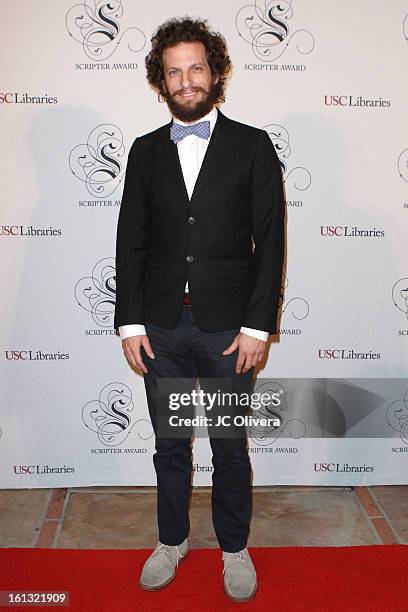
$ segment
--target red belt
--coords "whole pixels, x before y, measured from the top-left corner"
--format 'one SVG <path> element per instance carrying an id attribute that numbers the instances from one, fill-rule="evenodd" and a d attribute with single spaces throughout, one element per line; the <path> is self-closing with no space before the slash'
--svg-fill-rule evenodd
<path id="1" fill-rule="evenodd" d="M 184 295 L 184 305 L 189 306 L 191 306 L 190 294 L 187 292 L 185 292 Z"/>

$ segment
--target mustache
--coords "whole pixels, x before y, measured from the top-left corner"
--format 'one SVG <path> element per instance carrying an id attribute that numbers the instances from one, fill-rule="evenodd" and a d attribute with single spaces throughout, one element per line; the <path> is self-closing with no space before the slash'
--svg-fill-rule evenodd
<path id="1" fill-rule="evenodd" d="M 195 88 L 182 89 L 177 91 L 173 93 L 173 96 L 180 95 L 185 93 L 200 92 L 204 93 L 208 93 L 207 91 L 202 88 L 198 87 L 193 87 Z"/>

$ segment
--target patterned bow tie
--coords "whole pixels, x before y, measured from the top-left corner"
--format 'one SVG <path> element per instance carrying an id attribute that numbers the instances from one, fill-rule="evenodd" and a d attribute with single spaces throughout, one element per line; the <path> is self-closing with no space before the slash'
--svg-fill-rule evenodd
<path id="1" fill-rule="evenodd" d="M 190 125 L 185 126 L 178 123 L 173 122 L 170 129 L 170 137 L 173 142 L 177 144 L 177 142 L 181 141 L 185 137 L 191 134 L 194 134 L 202 138 L 207 139 L 210 137 L 210 123 L 207 119 L 207 121 L 203 121 Z"/>

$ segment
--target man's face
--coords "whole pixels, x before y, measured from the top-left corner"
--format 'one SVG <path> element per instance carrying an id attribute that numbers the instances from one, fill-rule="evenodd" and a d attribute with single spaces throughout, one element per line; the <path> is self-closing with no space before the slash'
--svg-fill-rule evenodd
<path id="1" fill-rule="evenodd" d="M 207 60 L 205 45 L 200 42 L 183 42 L 165 49 L 162 54 L 164 77 L 164 90 L 166 94 L 166 101 L 171 113 L 183 122 L 190 122 L 195 121 L 206 115 L 212 108 L 216 99 L 215 85 L 218 81 L 218 77 L 213 77 Z"/>

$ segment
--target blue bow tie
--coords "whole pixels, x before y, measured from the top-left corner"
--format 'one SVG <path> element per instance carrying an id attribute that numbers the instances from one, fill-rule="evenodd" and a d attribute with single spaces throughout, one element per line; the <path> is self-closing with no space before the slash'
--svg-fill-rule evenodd
<path id="1" fill-rule="evenodd" d="M 170 137 L 173 142 L 176 143 L 180 141 L 185 137 L 190 134 L 194 134 L 202 138 L 207 139 L 210 137 L 210 122 L 208 120 L 185 126 L 178 123 L 173 122 L 170 129 Z"/>

